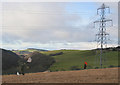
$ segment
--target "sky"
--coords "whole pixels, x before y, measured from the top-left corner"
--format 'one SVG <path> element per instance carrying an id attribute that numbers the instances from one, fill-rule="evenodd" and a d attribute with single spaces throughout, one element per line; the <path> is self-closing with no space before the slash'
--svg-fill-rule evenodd
<path id="1" fill-rule="evenodd" d="M 93 23 L 94 21 L 99 19 L 99 15 L 97 15 L 97 8 L 99 8 L 102 4 L 103 3 L 91 2 L 5 2 L 3 3 L 2 4 L 2 37 L 0 37 L 0 46 L 5 49 L 14 49 L 18 50 L 19 49 L 34 48 L 52 50 L 67 49 L 71 49 L 86 50 L 93 49 L 97 47 L 97 44 L 95 40 L 95 36 L 98 32 L 99 27 L 94 28 L 94 24 Z M 117 33 L 118 29 L 118 20 L 117 3 L 109 2 L 111 3 L 104 3 L 111 8 L 111 13 L 106 15 L 107 18 L 112 19 L 113 19 L 113 26 L 111 27 L 108 26 L 106 31 L 110 34 L 110 39 L 112 39 L 108 41 L 108 46 L 117 46 L 118 37 Z"/>

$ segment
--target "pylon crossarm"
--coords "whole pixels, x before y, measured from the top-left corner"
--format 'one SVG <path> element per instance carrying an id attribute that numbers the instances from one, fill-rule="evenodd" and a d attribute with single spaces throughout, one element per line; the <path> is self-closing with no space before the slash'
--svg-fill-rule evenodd
<path id="1" fill-rule="evenodd" d="M 107 19 L 105 20 L 103 21 L 105 22 L 112 21 L 112 19 Z"/>
<path id="2" fill-rule="evenodd" d="M 102 22 L 99 20 L 98 21 L 94 21 L 94 23 Z"/>

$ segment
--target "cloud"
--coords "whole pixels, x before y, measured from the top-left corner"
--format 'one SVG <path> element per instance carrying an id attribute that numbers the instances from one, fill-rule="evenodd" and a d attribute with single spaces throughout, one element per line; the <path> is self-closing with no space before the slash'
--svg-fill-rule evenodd
<path id="1" fill-rule="evenodd" d="M 83 16 L 81 15 L 85 13 L 80 14 L 70 10 L 68 11 L 66 8 L 70 6 L 72 7 L 73 6 L 69 4 L 71 3 L 55 3 L 57 2 L 52 3 L 32 2 L 33 3 L 23 2 L 17 2 L 9 3 L 5 2 L 4 4 L 3 2 L 3 32 L 2 30 L 3 36 L 3 46 L 8 48 L 19 48 L 21 47 L 18 46 L 22 46 L 21 48 L 32 46 L 40 47 L 44 46 L 42 47 L 48 48 L 54 49 L 67 47 L 66 48 L 84 48 L 90 48 L 86 45 L 90 42 L 95 40 L 96 29 L 91 29 L 93 24 L 91 23 L 86 23 L 89 21 L 88 19 L 90 15 L 89 12 L 91 13 L 91 11 L 88 11 L 88 18 L 86 16 L 85 20 Z M 108 31 L 115 37 L 116 37 L 116 33 L 110 30 Z M 84 13 L 84 9 L 75 8 L 80 10 Z M 55 42 L 54 45 L 51 45 L 51 42 Z M 72 45 L 68 45 L 71 43 L 73 43 Z M 84 43 L 85 42 L 84 46 L 82 43 Z M 76 5 L 75 2 L 74 5 Z M 80 1 L 79 4 L 80 6 Z M 86 9 L 85 12 L 86 14 Z M 62 42 L 61 44 L 59 43 Z M 77 43 L 80 42 L 79 44 Z M 34 44 L 36 43 L 37 45 Z M 55 48 L 54 46 L 55 44 Z"/>
<path id="2" fill-rule="evenodd" d="M 3 34 L 4 39 L 8 37 L 10 39 L 18 40 L 16 39 L 20 39 L 23 41 L 48 42 L 51 40 L 49 39 L 59 40 L 63 40 L 65 39 L 69 41 L 74 41 L 77 36 L 78 38 L 78 39 L 83 37 L 86 36 L 85 30 L 75 30 L 74 24 L 75 24 L 78 22 L 82 21 L 81 17 L 80 16 L 76 14 L 74 15 L 70 15 L 70 14 L 66 12 L 65 6 L 64 2 L 63 4 L 55 3 L 54 4 L 52 3 L 47 4 L 41 3 L 34 3 L 30 4 L 26 3 L 11 3 L 13 4 L 8 3 L 4 3 L 3 6 L 3 30 L 4 36 Z M 10 41 L 12 42 L 14 40 L 12 40 Z M 6 36 L 9 35 L 11 36 Z M 80 27 L 79 29 L 81 29 Z M 14 38 L 17 38 L 15 39 Z"/>

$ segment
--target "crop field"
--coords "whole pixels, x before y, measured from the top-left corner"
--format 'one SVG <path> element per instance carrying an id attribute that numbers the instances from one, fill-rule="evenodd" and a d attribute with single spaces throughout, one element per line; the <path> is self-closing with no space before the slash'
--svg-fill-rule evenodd
<path id="1" fill-rule="evenodd" d="M 111 68 L 97 69 L 88 69 L 84 70 L 70 71 L 66 71 L 50 72 L 44 72 L 34 73 L 30 73 L 23 75 L 3 75 L 2 78 L 2 82 L 5 83 L 118 83 L 118 69 L 116 66 L 115 68 Z"/>

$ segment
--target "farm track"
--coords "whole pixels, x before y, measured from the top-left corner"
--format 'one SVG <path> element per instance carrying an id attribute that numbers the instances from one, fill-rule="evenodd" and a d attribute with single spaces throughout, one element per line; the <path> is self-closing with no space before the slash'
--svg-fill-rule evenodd
<path id="1" fill-rule="evenodd" d="M 2 82 L 5 83 L 118 83 L 118 68 L 108 68 L 104 69 L 91 69 L 87 70 L 71 71 L 67 71 L 51 72 L 44 72 L 34 73 L 30 73 L 23 75 L 18 76 L 16 75 L 3 75 L 2 78 Z"/>

